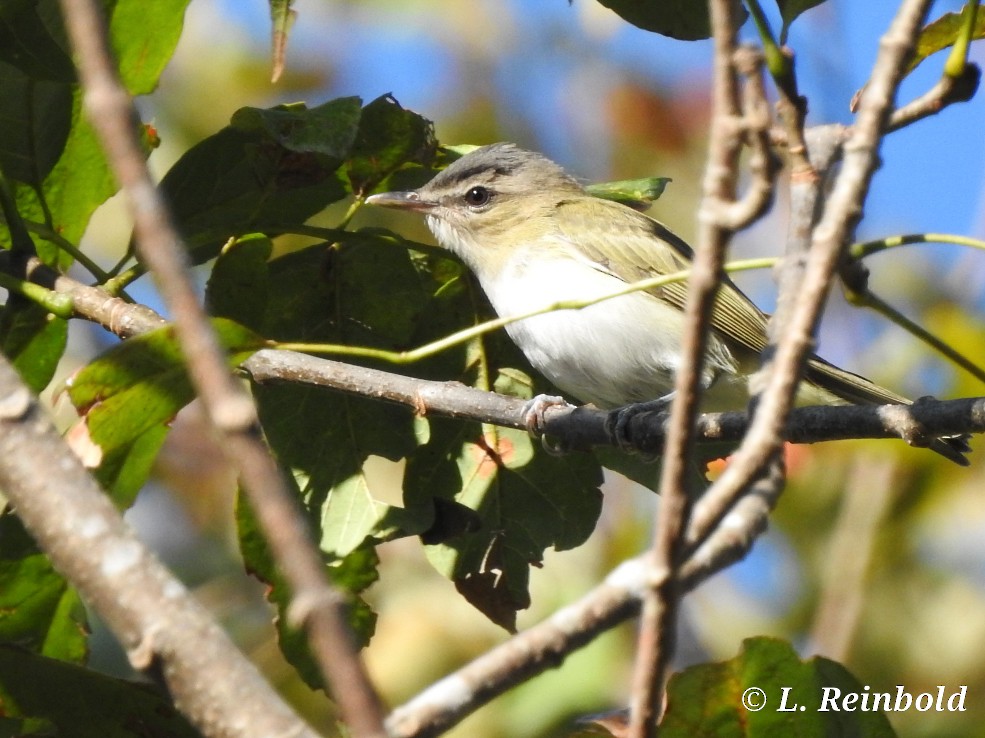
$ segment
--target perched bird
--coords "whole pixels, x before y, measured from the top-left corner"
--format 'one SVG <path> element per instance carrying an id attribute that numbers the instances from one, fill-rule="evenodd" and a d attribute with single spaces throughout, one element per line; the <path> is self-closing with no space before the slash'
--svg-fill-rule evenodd
<path id="1" fill-rule="evenodd" d="M 563 301 L 584 300 L 611 294 L 639 280 L 689 269 L 693 255 L 689 246 L 661 223 L 623 204 L 594 197 L 560 166 L 541 155 L 505 142 L 479 148 L 464 155 L 416 191 L 373 194 L 368 203 L 423 213 L 438 242 L 457 256 L 474 272 L 499 316 L 519 315 Z M 651 290 L 635 292 L 575 310 L 558 310 L 512 323 L 505 328 L 533 366 L 565 393 L 604 409 L 669 398 L 680 361 L 687 284 L 677 281 Z M 760 355 L 767 345 L 767 317 L 728 279 L 721 286 L 711 320 L 712 330 L 702 371 L 703 407 L 709 410 L 742 409 L 748 401 L 748 378 L 759 369 Z M 865 404 L 910 403 L 905 398 L 812 355 L 797 397 L 799 404 Z M 935 439 L 930 447 L 955 462 L 965 464 L 966 441 L 961 437 Z"/>

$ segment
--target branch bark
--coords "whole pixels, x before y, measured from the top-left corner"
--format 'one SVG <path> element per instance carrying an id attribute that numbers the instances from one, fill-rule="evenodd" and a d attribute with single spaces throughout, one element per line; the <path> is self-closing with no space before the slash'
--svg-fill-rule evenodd
<path id="1" fill-rule="evenodd" d="M 227 369 L 225 358 L 199 300 L 190 273 L 186 252 L 164 201 L 150 176 L 136 133 L 139 122 L 130 97 L 120 81 L 110 55 L 104 20 L 96 0 L 61 0 L 66 26 L 75 52 L 86 109 L 129 204 L 135 227 L 135 238 L 140 258 L 149 268 L 174 318 L 176 334 L 182 347 L 192 382 L 214 427 L 225 437 L 225 445 L 273 552 L 292 589 L 291 618 L 305 628 L 325 681 L 338 703 L 343 719 L 356 737 L 384 736 L 382 707 L 362 665 L 354 639 L 346 623 L 344 597 L 329 584 L 320 557 L 278 467 L 264 444 L 256 411 L 249 396 Z M 185 674 L 193 682 L 197 675 Z"/>
<path id="2" fill-rule="evenodd" d="M 0 486 L 27 528 L 58 570 L 73 584 L 116 634 L 136 669 L 147 669 L 157 662 L 177 707 L 206 735 L 234 738 L 263 738 L 274 735 L 315 738 L 317 734 L 288 707 L 192 596 L 139 540 L 64 441 L 8 361 L 0 353 Z"/>

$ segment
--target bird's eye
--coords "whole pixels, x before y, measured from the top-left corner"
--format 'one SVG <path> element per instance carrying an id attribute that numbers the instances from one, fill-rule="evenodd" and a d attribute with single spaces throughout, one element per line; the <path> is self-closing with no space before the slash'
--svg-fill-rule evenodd
<path id="1" fill-rule="evenodd" d="M 491 198 L 491 192 L 486 187 L 476 186 L 469 189 L 465 194 L 463 198 L 466 204 L 471 207 L 480 207 L 488 204 Z"/>

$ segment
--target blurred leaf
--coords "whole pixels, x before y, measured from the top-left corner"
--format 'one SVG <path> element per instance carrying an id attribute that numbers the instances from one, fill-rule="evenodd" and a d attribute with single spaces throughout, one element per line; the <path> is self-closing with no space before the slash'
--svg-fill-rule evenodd
<path id="1" fill-rule="evenodd" d="M 117 0 L 113 3 L 109 20 L 110 40 L 123 84 L 132 95 L 147 95 L 155 89 L 161 74 L 171 58 L 183 28 L 184 14 L 190 0 L 157 0 L 149 3 L 142 0 Z"/>
<path id="2" fill-rule="evenodd" d="M 131 738 L 136 735 L 176 738 L 196 738 L 200 736 L 175 709 L 172 702 L 152 687 L 114 678 L 74 665 L 32 654 L 11 646 L 0 646 L 0 702 L 6 725 L 0 725 L 17 735 L 71 736 L 75 738 Z"/>
<path id="3" fill-rule="evenodd" d="M 947 13 L 925 27 L 918 38 L 916 48 L 905 73 L 909 74 L 926 59 L 935 53 L 953 46 L 959 35 L 963 24 L 962 13 Z M 977 13 L 971 38 L 976 41 L 985 37 L 985 13 L 980 8 Z"/>
<path id="4" fill-rule="evenodd" d="M 667 184 L 673 180 L 666 177 L 652 177 L 648 178 L 592 184 L 585 187 L 592 196 L 616 201 L 640 211 L 644 211 L 649 208 L 651 204 L 661 196 Z"/>
<path id="5" fill-rule="evenodd" d="M 429 561 L 452 581 L 469 602 L 506 630 L 515 630 L 515 612 L 530 605 L 528 586 L 530 565 L 539 565 L 548 546 L 561 551 L 582 544 L 595 527 L 601 508 L 601 469 L 588 454 L 573 454 L 562 461 L 534 451 L 535 440 L 523 431 L 500 429 L 484 435 L 476 426 L 445 420 L 432 420 L 430 440 L 407 462 L 404 483 L 407 507 L 416 506 L 436 494 L 453 496 L 454 501 L 476 512 L 480 527 L 428 548 Z"/>
<path id="6" fill-rule="evenodd" d="M 780 45 L 785 44 L 790 26 L 797 17 L 804 12 L 824 2 L 826 0 L 777 0 L 783 23 L 780 36 Z"/>
<path id="7" fill-rule="evenodd" d="M 437 145 L 431 121 L 401 107 L 393 97 L 386 95 L 371 102 L 364 108 L 351 158 L 346 166 L 352 191 L 359 195 L 368 195 L 390 174 L 407 163 L 427 165 L 434 159 Z"/>
<path id="8" fill-rule="evenodd" d="M 249 572 L 268 585 L 266 598 L 277 607 L 278 615 L 276 621 L 279 645 L 286 658 L 295 668 L 306 684 L 313 688 L 325 689 L 320 669 L 311 652 L 305 632 L 291 626 L 288 621 L 287 612 L 293 596 L 278 564 L 273 558 L 259 525 L 244 493 L 240 491 L 237 498 L 236 515 L 238 537 L 245 567 Z M 361 647 L 367 645 L 375 630 L 376 613 L 358 596 L 378 579 L 377 567 L 378 559 L 373 548 L 352 553 L 326 567 L 327 574 L 334 585 L 350 595 L 348 621 Z"/>
<path id="9" fill-rule="evenodd" d="M 294 0 L 269 0 L 271 11 L 272 33 L 272 67 L 271 82 L 277 82 L 280 78 L 286 65 L 285 58 L 288 38 L 290 30 L 296 18 L 297 13 L 290 8 Z"/>
<path id="10" fill-rule="evenodd" d="M 8 511 L 0 514 L 0 644 L 10 644 L 34 653 L 77 663 L 83 663 L 88 655 L 88 626 L 85 610 L 77 594 L 53 568 L 49 560 L 38 548 L 15 515 Z"/>
<path id="11" fill-rule="evenodd" d="M 50 314 L 37 304 L 21 297 L 12 295 L 0 310 L 0 350 L 11 361 L 33 392 L 39 393 L 47 386 L 53 377 L 67 343 L 68 327 L 67 321 Z"/>
<path id="12" fill-rule="evenodd" d="M 304 223 L 308 218 L 346 195 L 346 188 L 336 171 L 349 151 L 356 135 L 361 109 L 358 97 L 336 99 L 310 110 L 301 105 L 283 106 L 268 110 L 244 108 L 234 114 L 231 125 L 188 150 L 162 180 L 161 186 L 171 202 L 175 219 L 192 248 L 192 258 L 196 264 L 214 257 L 229 236 L 279 227 L 286 228 Z"/>
<path id="13" fill-rule="evenodd" d="M 638 0 L 598 0 L 602 5 L 612 10 L 625 20 L 640 28 L 673 38 L 684 40 L 695 40 L 708 38 L 711 32 L 707 3 L 684 0 L 652 0 L 645 2 Z M 740 23 L 746 17 L 743 9 Z"/>
<path id="14" fill-rule="evenodd" d="M 68 51 L 69 47 L 62 21 L 58 0 L 5 0 L 0 6 L 0 59 L 15 66 L 33 79 L 72 84 L 75 80 L 75 68 Z"/>
<path id="15" fill-rule="evenodd" d="M 0 166 L 7 177 L 24 183 L 40 185 L 61 156 L 70 129 L 72 113 L 72 86 L 66 83 L 32 78 L 18 68 L 7 63 L 0 62 L 0 97 L 4 102 L 4 111 L 0 118 Z"/>
<path id="16" fill-rule="evenodd" d="M 90 440 L 102 451 L 95 477 L 123 508 L 130 503 L 148 476 L 151 466 L 166 435 L 168 425 L 178 411 L 194 397 L 179 345 L 170 326 L 164 327 L 124 341 L 79 371 L 68 383 L 68 396 L 84 419 Z M 264 341 L 253 332 L 229 320 L 216 318 L 213 324 L 222 345 L 230 354 L 229 363 L 235 367 L 264 345 Z"/>
<path id="17" fill-rule="evenodd" d="M 668 685 L 666 709 L 660 725 L 660 735 L 669 738 L 691 738 L 696 735 L 765 737 L 782 735 L 813 736 L 855 736 L 867 738 L 891 737 L 895 735 L 883 712 L 819 711 L 824 694 L 863 693 L 863 686 L 840 664 L 819 656 L 802 662 L 789 644 L 777 639 L 760 637 L 746 639 L 739 654 L 729 661 L 694 666 L 672 676 Z M 752 710 L 745 705 L 763 704 L 762 709 Z M 778 710 L 784 699 L 786 689 L 786 710 Z"/>
<path id="18" fill-rule="evenodd" d="M 206 287 L 206 302 L 211 313 L 218 316 L 232 318 L 248 328 L 260 331 L 266 313 L 269 294 L 269 276 L 268 261 L 272 252 L 272 242 L 265 235 L 251 234 L 236 240 L 224 247 L 214 265 Z"/>

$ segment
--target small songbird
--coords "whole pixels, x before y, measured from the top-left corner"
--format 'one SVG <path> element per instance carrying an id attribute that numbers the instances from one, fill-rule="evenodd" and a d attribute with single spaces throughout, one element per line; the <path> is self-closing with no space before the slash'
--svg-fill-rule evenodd
<path id="1" fill-rule="evenodd" d="M 367 198 L 368 203 L 423 213 L 437 241 L 460 258 L 474 272 L 497 313 L 504 317 L 522 314 L 563 301 L 585 300 L 613 293 L 639 280 L 689 269 L 693 255 L 689 246 L 661 223 L 625 205 L 591 196 L 577 180 L 544 156 L 505 142 L 474 149 L 415 191 L 382 193 Z M 681 350 L 686 283 L 674 282 L 651 290 L 634 292 L 575 310 L 557 310 L 509 324 L 505 329 L 534 367 L 566 394 L 605 409 L 668 398 L 672 393 Z M 708 410 L 742 409 L 748 401 L 750 376 L 759 369 L 761 352 L 767 347 L 767 317 L 728 279 L 721 286 L 711 320 L 712 329 L 702 372 L 703 407 Z M 799 404 L 909 404 L 909 400 L 812 355 L 797 397 Z M 931 448 L 957 463 L 968 464 L 963 455 L 969 448 L 962 437 L 933 440 Z"/>

